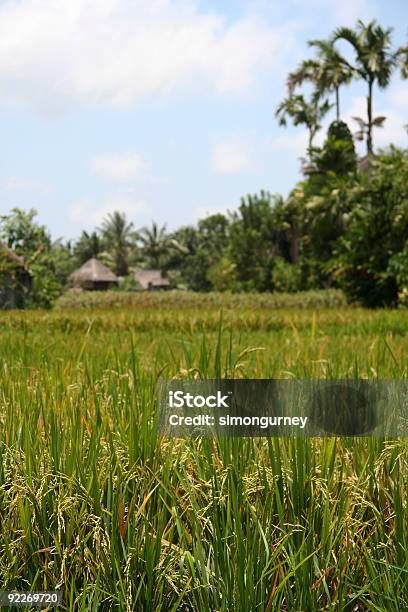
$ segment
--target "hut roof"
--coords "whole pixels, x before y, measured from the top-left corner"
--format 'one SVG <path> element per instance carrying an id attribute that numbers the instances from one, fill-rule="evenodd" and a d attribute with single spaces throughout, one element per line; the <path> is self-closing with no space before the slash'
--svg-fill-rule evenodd
<path id="1" fill-rule="evenodd" d="M 114 273 L 96 258 L 91 258 L 78 269 L 70 275 L 70 279 L 77 283 L 86 282 L 107 282 L 118 283 L 118 278 Z"/>
<path id="2" fill-rule="evenodd" d="M 161 270 L 149 269 L 151 270 L 139 270 L 135 271 L 134 275 L 135 279 L 139 282 L 143 289 L 148 289 L 151 287 L 168 287 L 170 284 L 169 280 L 163 276 Z"/>

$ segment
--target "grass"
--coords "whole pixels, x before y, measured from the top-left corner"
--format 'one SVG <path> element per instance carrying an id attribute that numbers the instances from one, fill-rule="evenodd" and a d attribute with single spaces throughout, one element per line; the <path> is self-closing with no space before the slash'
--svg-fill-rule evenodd
<path id="1" fill-rule="evenodd" d="M 0 581 L 2 590 L 63 589 L 64 610 L 97 612 L 108 610 L 225 612 L 343 610 L 401 611 L 408 608 L 408 540 L 407 483 L 408 446 L 405 440 L 355 439 L 275 439 L 169 440 L 157 438 L 155 427 L 156 386 L 160 377 L 361 377 L 405 378 L 408 314 L 401 311 L 370 311 L 342 306 L 331 308 L 323 301 L 308 308 L 298 303 L 277 305 L 266 296 L 248 296 L 136 295 L 127 303 L 107 295 L 102 304 L 86 296 L 79 310 L 68 303 L 50 312 L 0 313 Z"/>

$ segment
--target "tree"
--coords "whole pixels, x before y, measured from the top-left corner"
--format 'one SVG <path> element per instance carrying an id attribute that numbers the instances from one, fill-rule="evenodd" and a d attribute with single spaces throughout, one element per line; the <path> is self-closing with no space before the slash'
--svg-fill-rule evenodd
<path id="1" fill-rule="evenodd" d="M 349 84 L 353 75 L 351 67 L 346 63 L 342 57 L 337 51 L 331 41 L 319 40 L 313 40 L 308 43 L 317 49 L 319 61 L 317 64 L 317 68 L 315 81 L 317 90 L 323 95 L 334 91 L 335 95 L 336 116 L 336 120 L 340 122 L 340 86 Z"/>
<path id="2" fill-rule="evenodd" d="M 355 172 L 357 165 L 357 156 L 351 132 L 346 123 L 341 121 L 335 121 L 330 124 L 327 134 L 327 137 L 322 149 L 314 153 L 313 160 L 317 171 L 322 174 L 326 175 L 332 173 L 338 176 L 343 176 L 351 172 Z"/>
<path id="3" fill-rule="evenodd" d="M 321 127 L 320 122 L 330 109 L 331 106 L 328 100 L 321 101 L 318 95 L 313 95 L 310 102 L 307 103 L 303 95 L 290 95 L 277 106 L 275 114 L 281 126 L 286 126 L 288 118 L 291 119 L 294 125 L 305 125 L 309 131 L 308 146 L 309 157 L 311 155 L 313 144 L 313 140 L 316 134 Z"/>
<path id="4" fill-rule="evenodd" d="M 277 238 L 273 209 L 280 199 L 266 192 L 261 192 L 261 194 L 242 198 L 238 211 L 232 215 L 229 245 L 227 254 L 229 261 L 233 264 L 238 285 L 241 290 L 260 291 L 269 291 L 273 288 L 272 273 L 274 262 L 274 258 L 277 254 L 276 238 Z"/>
<path id="5" fill-rule="evenodd" d="M 229 221 L 225 214 L 215 214 L 199 220 L 197 228 L 190 226 L 181 227 L 169 237 L 169 255 L 165 266 L 177 270 L 179 274 L 179 279 L 182 284 L 190 289 L 197 291 L 209 291 L 214 288 L 214 279 L 218 276 L 214 271 L 217 267 L 228 245 Z M 220 288 L 217 280 L 215 285 Z"/>
<path id="6" fill-rule="evenodd" d="M 142 256 L 149 267 L 156 268 L 162 268 L 163 266 L 165 256 L 168 250 L 169 242 L 165 224 L 161 228 L 157 223 L 152 222 L 151 228 L 145 227 L 138 232 L 138 240 L 140 241 L 141 245 Z"/>
<path id="7" fill-rule="evenodd" d="M 408 79 L 408 44 L 403 46 L 398 49 L 396 53 L 396 57 L 400 67 L 400 71 L 402 79 Z M 405 124 L 404 127 L 408 133 L 408 124 Z"/>
<path id="8" fill-rule="evenodd" d="M 81 235 L 74 247 L 74 254 L 80 266 L 91 258 L 97 257 L 103 250 L 103 246 L 101 238 L 96 231 L 89 233 L 83 230 Z"/>
<path id="9" fill-rule="evenodd" d="M 310 82 L 315 87 L 318 82 L 322 66 L 317 60 L 309 59 L 301 62 L 297 69 L 288 74 L 287 83 L 287 87 L 290 98 L 295 94 L 296 89 L 301 86 L 306 82 Z"/>
<path id="10" fill-rule="evenodd" d="M 201 246 L 207 250 L 210 254 L 212 259 L 219 259 L 228 242 L 229 228 L 229 220 L 224 214 L 219 213 L 210 215 L 205 218 L 198 221 L 198 238 Z"/>
<path id="11" fill-rule="evenodd" d="M 100 230 L 104 242 L 108 250 L 110 251 L 113 258 L 115 273 L 119 276 L 125 276 L 128 274 L 129 256 L 129 249 L 134 243 L 135 234 L 132 222 L 128 223 L 125 214 L 115 211 L 109 214 L 103 221 Z"/>
<path id="12" fill-rule="evenodd" d="M 359 176 L 359 183 L 348 191 L 350 213 L 346 228 L 337 251 L 336 275 L 341 286 L 350 300 L 371 307 L 396 305 L 399 291 L 408 287 L 398 283 L 406 283 L 408 277 L 405 273 L 407 269 L 405 256 L 408 237 L 408 152 L 392 148 L 372 163 L 372 171 L 370 179 L 363 174 Z"/>
<path id="13" fill-rule="evenodd" d="M 50 235 L 45 226 L 38 223 L 35 218 L 37 214 L 36 210 L 31 209 L 27 212 L 18 208 L 13 208 L 9 214 L 0 217 L 0 240 L 18 255 L 24 258 L 25 264 L 32 277 L 32 285 L 28 303 L 37 306 L 50 307 L 55 299 L 60 293 L 62 289 L 61 283 L 65 281 L 65 277 L 69 270 L 66 266 L 66 253 L 62 253 L 65 263 L 61 263 L 59 241 L 53 244 Z M 60 274 L 61 282 L 57 282 Z"/>
<path id="14" fill-rule="evenodd" d="M 28 260 L 34 256 L 38 251 L 42 251 L 50 249 L 52 243 L 51 238 L 45 226 L 38 224 L 35 219 L 37 212 L 34 208 L 27 211 L 17 208 L 13 208 L 9 214 L 0 216 L 0 240 L 18 255 L 23 257 Z"/>
<path id="15" fill-rule="evenodd" d="M 408 78 L 408 44 L 406 45 L 401 47 L 397 50 L 396 54 L 397 62 L 398 60 L 400 66 L 401 76 L 404 80 Z"/>
<path id="16" fill-rule="evenodd" d="M 344 27 L 338 28 L 334 33 L 331 41 L 334 45 L 335 41 L 344 40 L 352 46 L 355 55 L 353 64 L 350 64 L 343 56 L 343 61 L 346 66 L 367 83 L 367 120 L 356 118 L 360 127 L 358 137 L 366 139 L 367 153 L 370 157 L 373 153 L 373 127 L 381 127 L 386 117 L 373 117 L 373 92 L 375 84 L 381 89 L 385 89 L 389 84 L 392 74 L 397 62 L 397 55 L 391 48 L 391 28 L 384 29 L 374 20 L 366 25 L 359 19 L 355 30 Z"/>
<path id="17" fill-rule="evenodd" d="M 52 268 L 55 278 L 61 287 L 65 286 L 68 280 L 69 275 L 74 271 L 77 266 L 76 260 L 73 254 L 72 246 L 70 241 L 63 243 L 61 239 L 59 239 L 52 243 L 50 255 L 51 256 Z"/>

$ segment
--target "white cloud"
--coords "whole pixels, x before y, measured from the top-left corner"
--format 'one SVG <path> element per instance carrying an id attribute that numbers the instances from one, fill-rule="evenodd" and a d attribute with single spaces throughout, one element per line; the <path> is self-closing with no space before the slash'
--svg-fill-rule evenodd
<path id="1" fill-rule="evenodd" d="M 49 183 L 28 179 L 21 178 L 17 177 L 11 177 L 6 180 L 0 184 L 1 189 L 7 192 L 28 192 L 33 194 L 44 195 L 51 193 L 53 190 L 53 186 Z"/>
<path id="2" fill-rule="evenodd" d="M 260 19 L 250 16 L 229 23 L 217 12 L 199 12 L 197 0 L 18 0 L 9 0 L 0 4 L 0 101 L 32 107 L 43 113 L 58 112 L 68 106 L 104 104 L 121 107 L 131 105 L 148 96 L 190 91 L 225 93 L 250 91 L 256 71 L 280 62 L 293 42 L 285 28 L 273 29 Z"/>
<path id="3" fill-rule="evenodd" d="M 133 221 L 147 210 L 146 204 L 142 201 L 133 198 L 128 194 L 116 194 L 99 201 L 88 198 L 84 198 L 75 203 L 71 208 L 70 213 L 70 217 L 73 222 L 79 223 L 83 226 L 92 228 L 96 225 L 100 224 L 103 219 L 110 213 L 117 211 L 121 213 L 125 213 L 129 220 Z"/>
<path id="4" fill-rule="evenodd" d="M 213 148 L 211 159 L 211 165 L 214 171 L 219 174 L 236 174 L 241 172 L 250 168 L 253 162 L 251 156 L 252 152 L 250 146 L 235 138 L 233 138 L 217 143 Z"/>
<path id="5" fill-rule="evenodd" d="M 91 169 L 95 175 L 108 180 L 118 182 L 127 182 L 146 178 L 148 166 L 145 160 L 139 154 L 111 154 L 109 155 L 100 155 L 95 157 L 91 162 Z"/>

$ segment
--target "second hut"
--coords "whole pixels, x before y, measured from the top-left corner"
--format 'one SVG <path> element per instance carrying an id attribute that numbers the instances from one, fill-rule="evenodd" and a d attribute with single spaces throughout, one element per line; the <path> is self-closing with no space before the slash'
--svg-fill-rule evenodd
<path id="1" fill-rule="evenodd" d="M 74 287 L 80 288 L 86 290 L 107 290 L 118 285 L 119 280 L 118 277 L 108 268 L 96 258 L 91 258 L 76 271 L 71 274 L 70 279 Z"/>

